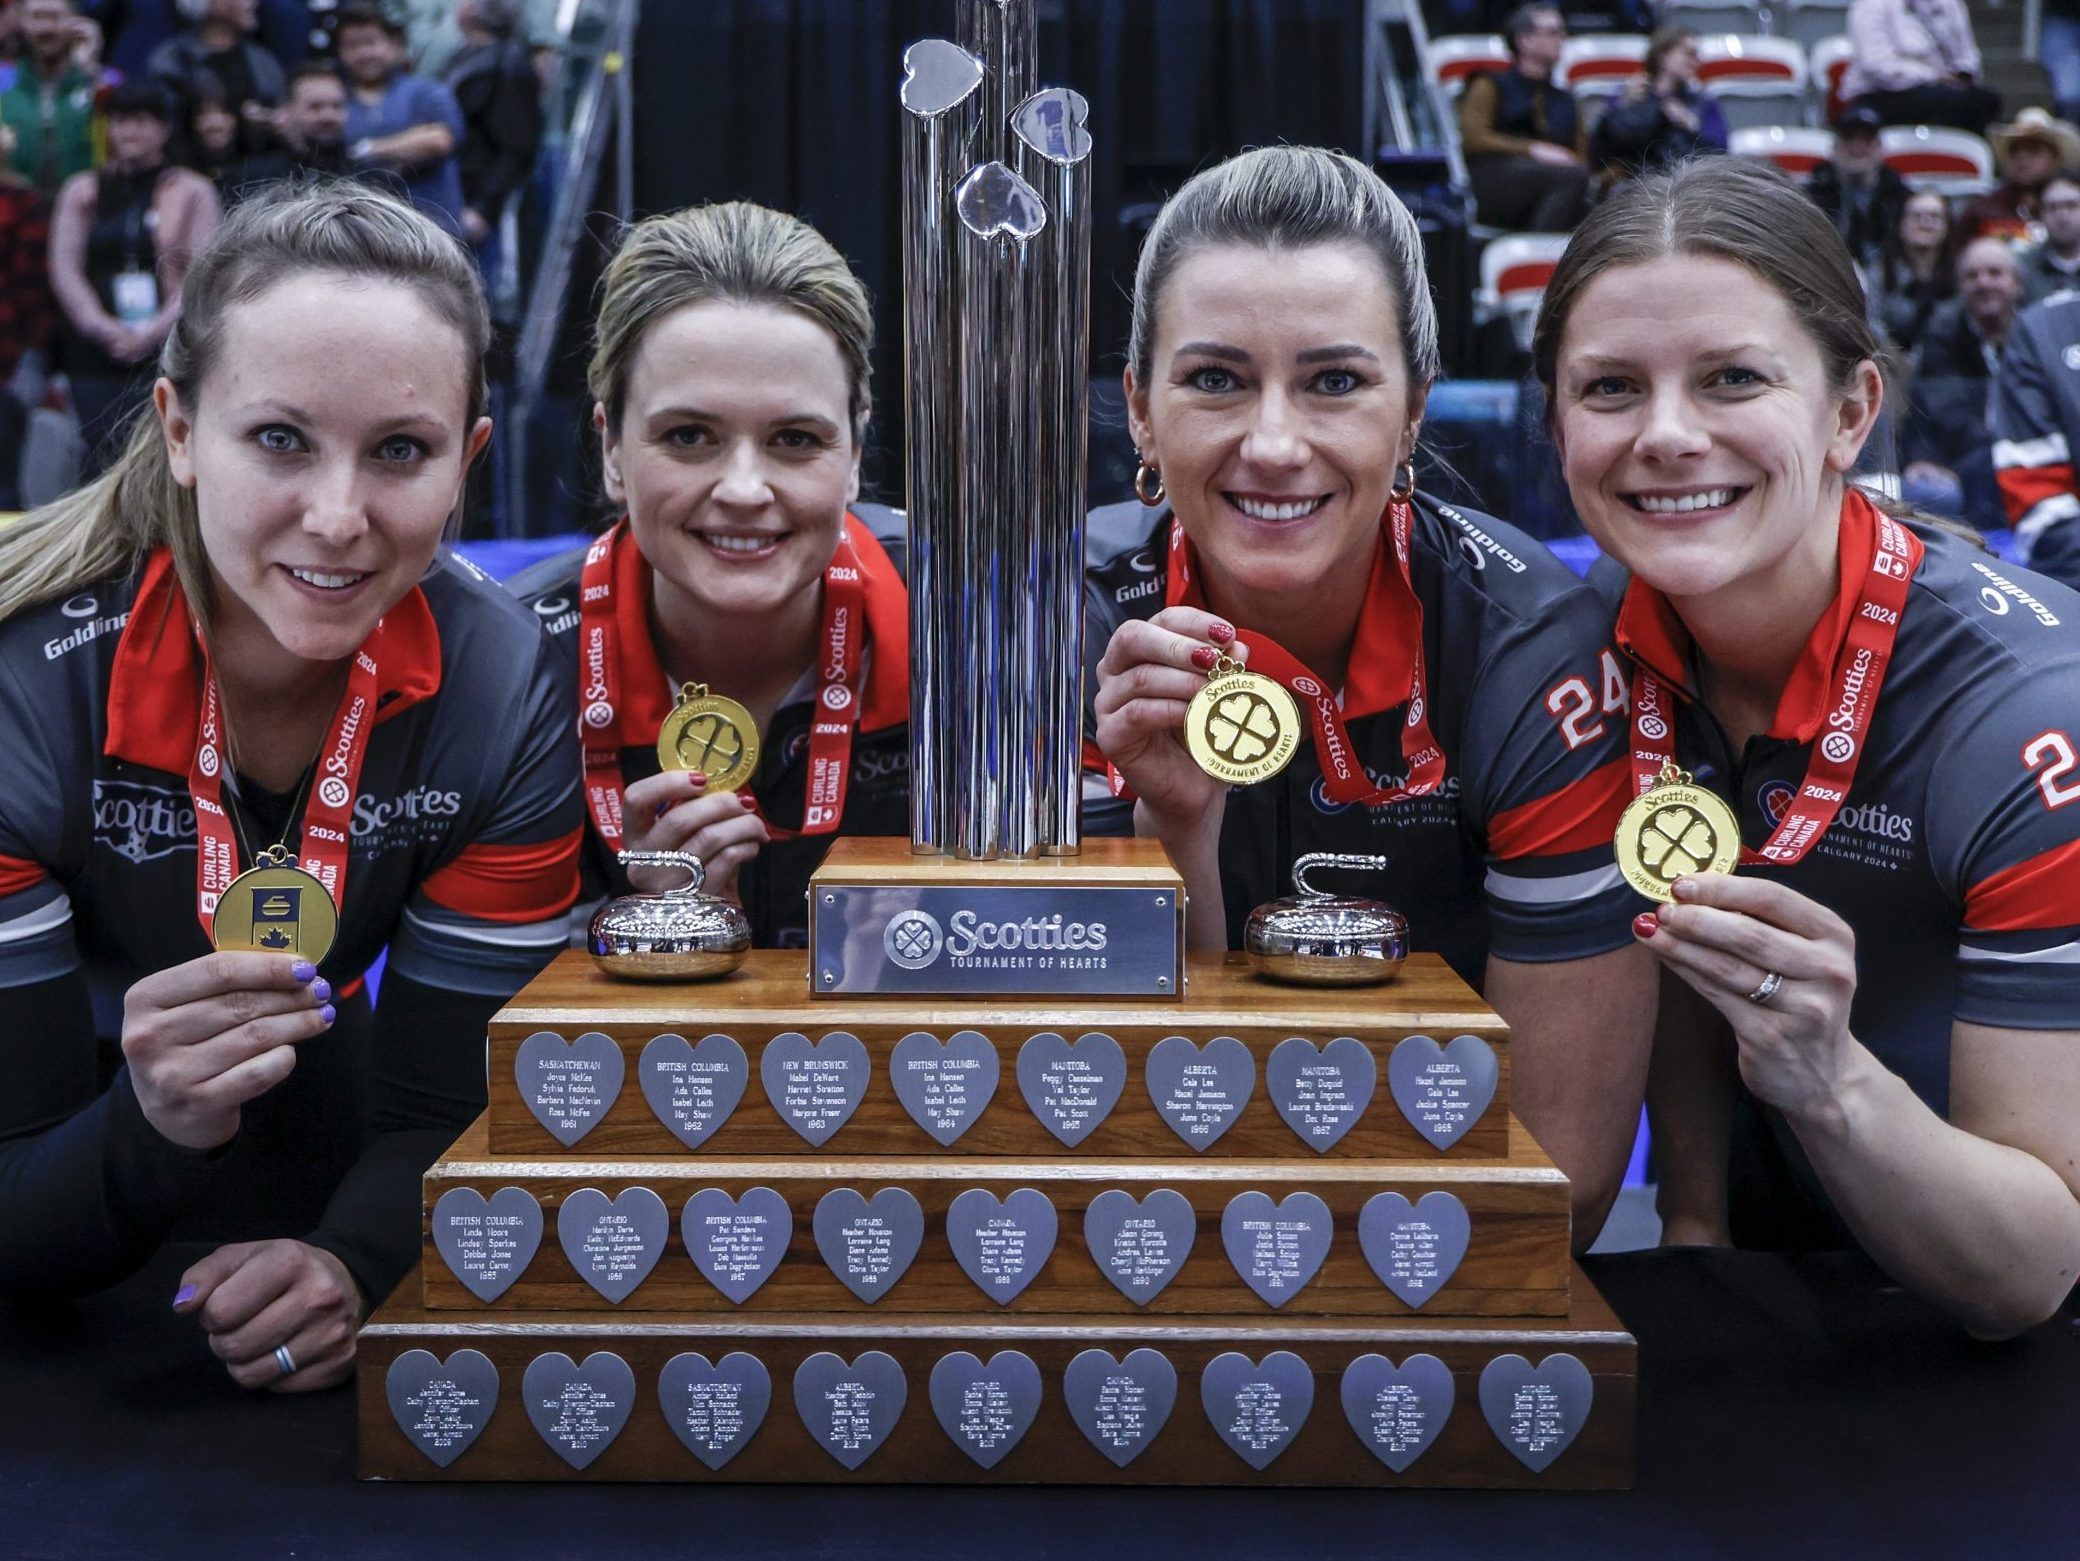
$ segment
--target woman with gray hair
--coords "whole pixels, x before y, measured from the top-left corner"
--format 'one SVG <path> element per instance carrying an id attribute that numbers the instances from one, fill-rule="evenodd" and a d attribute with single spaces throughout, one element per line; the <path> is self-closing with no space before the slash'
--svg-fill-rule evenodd
<path id="1" fill-rule="evenodd" d="M 1251 151 L 1192 179 L 1163 209 L 1140 255 L 1125 389 L 1139 455 L 1140 539 L 1094 566 L 1091 579 L 1096 732 L 1119 794 L 1134 796 L 1134 831 L 1162 839 L 1188 881 L 1193 946 L 1233 947 L 1250 907 L 1283 892 L 1295 858 L 1313 850 L 1382 852 L 1390 862 L 1382 893 L 1410 918 L 1413 946 L 1440 953 L 1513 1024 L 1512 1101 L 1574 1185 L 1577 1242 L 1592 1241 L 1619 1186 L 1643 1088 L 1652 1000 L 1646 965 L 1627 947 L 1635 902 L 1613 866 L 1611 836 L 1621 806 L 1623 688 L 1598 600 L 1541 546 L 1504 523 L 1417 494 L 1413 458 L 1428 391 L 1439 371 L 1436 321 L 1417 231 L 1408 211 L 1366 167 L 1343 155 L 1304 147 Z M 1196 762 L 1183 733 L 1189 701 L 1233 660 L 1284 685 L 1312 733 L 1281 774 L 1232 788 Z"/>

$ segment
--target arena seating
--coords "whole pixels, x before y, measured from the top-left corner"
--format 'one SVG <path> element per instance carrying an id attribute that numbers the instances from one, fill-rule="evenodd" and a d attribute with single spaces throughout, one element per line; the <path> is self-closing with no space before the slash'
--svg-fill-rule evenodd
<path id="1" fill-rule="evenodd" d="M 1747 127 L 1732 131 L 1729 150 L 1734 154 L 1765 159 L 1795 178 L 1803 179 L 1831 156 L 1834 137 L 1832 131 L 1802 126 Z"/>
<path id="2" fill-rule="evenodd" d="M 1932 190 L 1949 197 L 1968 196 L 1989 191 L 1995 184 L 1995 164 L 1992 149 L 1985 139 L 1969 132 L 1930 126 L 1892 126 L 1880 132 L 1885 160 L 1915 190 Z"/>
<path id="3" fill-rule="evenodd" d="M 1724 34 L 1700 37 L 1698 79 L 1719 102 L 1730 129 L 1802 122 L 1806 108 L 1807 67 L 1805 49 L 1789 40 L 1761 35 Z"/>

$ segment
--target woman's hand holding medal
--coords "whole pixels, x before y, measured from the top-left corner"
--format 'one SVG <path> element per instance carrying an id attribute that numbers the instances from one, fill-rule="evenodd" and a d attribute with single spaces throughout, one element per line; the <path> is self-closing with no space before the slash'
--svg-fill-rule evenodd
<path id="1" fill-rule="evenodd" d="M 217 952 L 146 976 L 128 988 L 121 1040 L 135 1094 L 147 1120 L 167 1140 L 189 1150 L 208 1150 L 229 1142 L 239 1130 L 242 1106 L 280 1084 L 296 1066 L 296 1046 L 326 1032 L 335 1017 L 330 988 L 309 962 L 259 951 Z"/>
<path id="2" fill-rule="evenodd" d="M 1223 655 L 1246 661 L 1247 648 L 1238 644 L 1231 624 L 1201 609 L 1173 605 L 1144 620 L 1128 620 L 1115 631 L 1097 668 L 1097 744 L 1166 837 L 1173 824 L 1188 832 L 1209 828 L 1217 837 L 1228 785 L 1202 769 L 1187 747 L 1183 732 L 1187 710 Z"/>
<path id="3" fill-rule="evenodd" d="M 1862 1051 L 1850 1034 L 1849 1017 L 1856 986 L 1854 932 L 1836 913 L 1786 886 L 1759 878 L 1705 873 L 1676 881 L 1673 903 L 1638 918 L 1636 926 L 1649 948 L 1727 1019 L 1736 1039 L 1742 1078 L 1753 1094 L 1795 1120 L 1811 1118 L 1834 1109 Z"/>
<path id="4" fill-rule="evenodd" d="M 710 791 L 704 771 L 664 771 L 631 784 L 626 789 L 623 812 L 627 849 L 689 851 L 698 856 L 706 869 L 706 892 L 736 902 L 738 873 L 772 838 L 748 791 Z M 632 868 L 630 880 L 641 893 L 661 893 L 683 886 L 684 872 L 676 868 Z"/>

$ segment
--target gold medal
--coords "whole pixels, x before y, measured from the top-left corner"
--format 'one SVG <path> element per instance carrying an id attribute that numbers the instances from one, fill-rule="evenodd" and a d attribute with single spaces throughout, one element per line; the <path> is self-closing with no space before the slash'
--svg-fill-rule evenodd
<path id="1" fill-rule="evenodd" d="M 217 950 L 254 950 L 296 955 L 317 965 L 331 951 L 337 931 L 338 911 L 320 879 L 296 866 L 286 847 L 276 845 L 260 853 L 253 868 L 235 877 L 222 894 L 212 920 L 211 939 Z"/>
<path id="2" fill-rule="evenodd" d="M 1678 878 L 1706 873 L 1730 873 L 1739 860 L 1741 842 L 1738 819 L 1729 805 L 1715 793 L 1694 784 L 1692 775 L 1667 760 L 1651 788 L 1634 799 L 1622 814 L 1613 843 L 1622 876 L 1640 893 L 1659 902 L 1673 901 L 1672 885 Z"/>
<path id="3" fill-rule="evenodd" d="M 1231 656 L 1218 659 L 1207 684 L 1194 695 L 1185 715 L 1185 742 L 1195 761 L 1209 774 L 1232 785 L 1251 785 L 1274 777 L 1284 769 L 1296 752 L 1302 729 L 1299 707 L 1289 691 L 1275 679 L 1249 671 Z"/>
<path id="4" fill-rule="evenodd" d="M 755 722 L 746 707 L 726 697 L 712 694 L 704 683 L 683 684 L 677 704 L 660 729 L 657 748 L 661 767 L 668 771 L 701 771 L 707 775 L 707 793 L 732 792 L 744 787 L 754 775 L 759 756 L 759 738 Z"/>

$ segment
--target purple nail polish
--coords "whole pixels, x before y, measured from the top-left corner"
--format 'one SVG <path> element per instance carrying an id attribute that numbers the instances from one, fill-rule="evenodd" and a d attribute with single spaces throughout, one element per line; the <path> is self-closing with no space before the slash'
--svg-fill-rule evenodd
<path id="1" fill-rule="evenodd" d="M 332 994 L 329 983 L 321 977 L 310 983 L 313 997 L 322 1003 L 328 1002 Z"/>
<path id="2" fill-rule="evenodd" d="M 300 982 L 309 983 L 317 976 L 317 967 L 309 961 L 299 960 L 294 966 L 292 972 L 294 978 Z"/>
<path id="3" fill-rule="evenodd" d="M 330 1025 L 336 1020 L 336 1010 L 332 1004 L 328 1003 L 320 1009 L 320 1015 L 326 1025 Z"/>
<path id="4" fill-rule="evenodd" d="M 199 1288 L 191 1282 L 181 1287 L 174 1298 L 172 1305 L 176 1309 L 192 1301 Z"/>

